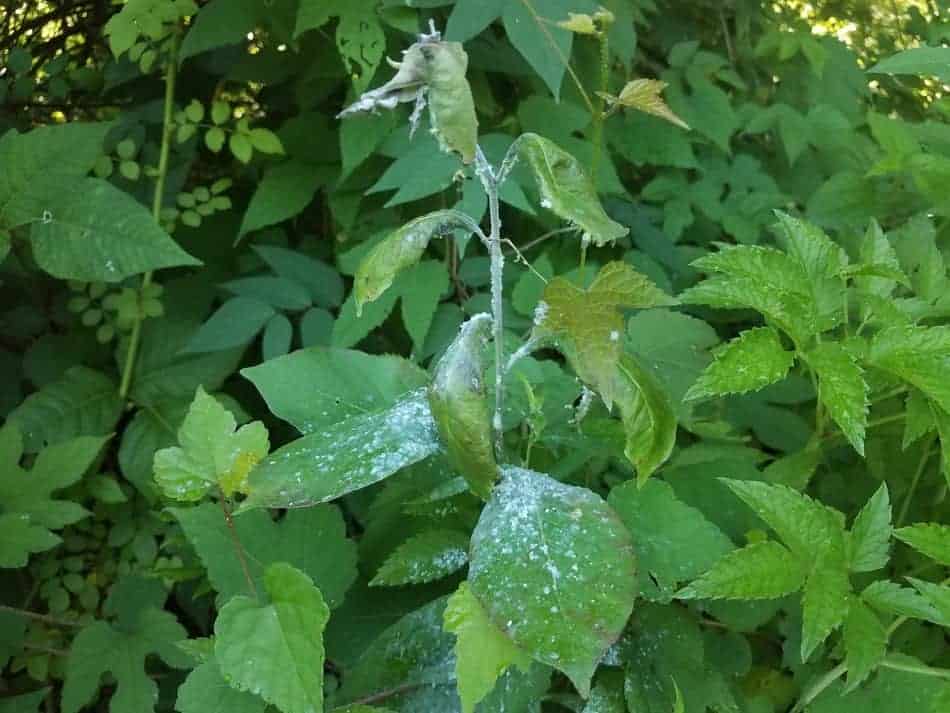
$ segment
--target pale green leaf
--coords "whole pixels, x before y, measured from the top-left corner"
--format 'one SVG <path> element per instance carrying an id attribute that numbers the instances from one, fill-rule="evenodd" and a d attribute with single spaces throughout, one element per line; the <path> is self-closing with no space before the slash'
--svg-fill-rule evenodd
<path id="1" fill-rule="evenodd" d="M 238 428 L 234 415 L 200 386 L 178 432 L 179 445 L 156 451 L 154 458 L 155 481 L 166 496 L 179 501 L 198 501 L 212 488 L 217 486 L 226 497 L 236 492 L 246 492 L 248 474 L 253 467 L 270 450 L 267 430 L 260 421 L 255 421 Z"/>
<path id="2" fill-rule="evenodd" d="M 517 155 L 529 165 L 535 177 L 541 197 L 541 204 L 563 219 L 578 227 L 584 234 L 584 238 L 599 246 L 615 241 L 628 233 L 628 229 L 608 217 L 600 203 L 593 184 L 578 160 L 551 141 L 536 134 L 528 133 L 520 135 L 509 151 L 517 151 Z"/>
<path id="3" fill-rule="evenodd" d="M 687 400 L 719 395 L 755 391 L 785 378 L 794 361 L 794 353 L 784 349 L 779 334 L 770 327 L 748 329 L 715 353 L 714 360 L 690 388 L 686 395 Z"/>
<path id="4" fill-rule="evenodd" d="M 950 526 L 936 523 L 920 523 L 894 530 L 894 536 L 919 552 L 945 566 L 950 566 Z"/>
<path id="5" fill-rule="evenodd" d="M 457 684 L 462 704 L 462 713 L 473 713 L 476 704 L 491 692 L 498 678 L 509 666 L 516 665 L 526 672 L 530 669 L 531 660 L 527 653 L 519 649 L 505 633 L 495 626 L 476 597 L 470 590 L 468 582 L 462 582 L 457 591 L 448 599 L 444 615 L 444 628 L 457 636 L 455 648 Z"/>
<path id="6" fill-rule="evenodd" d="M 805 355 L 805 360 L 818 377 L 819 399 L 847 439 L 859 454 L 864 455 L 864 443 L 869 403 L 868 396 L 869 388 L 863 376 L 863 371 L 854 356 L 838 343 L 829 341 L 818 344 Z"/>
<path id="7" fill-rule="evenodd" d="M 618 366 L 618 390 L 617 403 L 623 420 L 625 435 L 624 455 L 636 467 L 638 483 L 642 484 L 671 454 L 676 441 L 677 423 L 669 398 L 654 376 L 630 355 L 623 355 Z"/>
<path id="8" fill-rule="evenodd" d="M 459 335 L 449 347 L 436 366 L 432 382 L 428 390 L 429 404 L 443 445 L 452 466 L 462 474 L 475 494 L 487 500 L 497 476 L 498 470 L 495 460 L 491 421 L 484 380 L 483 349 L 491 327 L 491 316 L 481 312 L 462 325 Z"/>
<path id="9" fill-rule="evenodd" d="M 851 530 L 849 543 L 849 569 L 854 572 L 865 572 L 878 570 L 886 566 L 889 558 L 890 539 L 892 534 L 891 515 L 891 505 L 886 484 L 882 484 L 857 515 Z M 950 545 L 950 536 L 947 543 Z"/>
<path id="10" fill-rule="evenodd" d="M 41 268 L 57 278 L 90 281 L 118 282 L 130 276 L 163 268 L 201 265 L 200 261 L 185 252 L 155 221 L 147 209 L 128 194 L 98 178 L 87 178 L 55 201 L 32 226 L 31 235 L 34 257 Z"/>
<path id="11" fill-rule="evenodd" d="M 466 78 L 468 57 L 460 43 L 454 42 L 427 43 L 430 51 L 426 54 L 425 77 L 428 90 L 429 114 L 433 132 L 444 150 L 457 152 L 465 164 L 474 161 L 477 145 L 477 121 L 471 89 Z M 403 61 L 409 58 L 407 54 Z"/>
<path id="12" fill-rule="evenodd" d="M 937 77 L 944 82 L 950 82 L 950 48 L 922 46 L 905 50 L 882 60 L 866 71 L 870 73 L 885 74 L 899 74 L 931 75 Z"/>
<path id="13" fill-rule="evenodd" d="M 747 600 L 780 598 L 800 589 L 805 581 L 805 565 L 784 546 L 774 541 L 752 543 L 741 549 L 727 553 L 713 567 L 676 594 L 679 599 L 738 599 Z"/>
<path id="14" fill-rule="evenodd" d="M 619 519 L 599 497 L 587 489 L 563 485 L 545 475 L 517 468 L 508 468 L 481 515 L 472 539 L 469 580 L 472 591 L 487 611 L 492 621 L 532 657 L 565 673 L 584 697 L 589 693 L 590 679 L 601 657 L 620 634 L 632 610 L 636 593 L 635 562 L 630 535 Z"/>
<path id="15" fill-rule="evenodd" d="M 847 681 L 847 689 L 853 689 L 867 678 L 884 656 L 887 646 L 887 634 L 878 616 L 859 599 L 853 598 L 850 602 L 843 629 L 843 639 L 845 647 L 848 676 Z"/>
<path id="16" fill-rule="evenodd" d="M 323 431 L 311 433 L 282 447 L 260 462 L 251 473 L 248 497 L 241 509 L 260 507 L 301 507 L 328 501 L 380 481 L 407 466 L 420 461 L 438 451 L 440 445 L 424 390 L 418 390 L 410 393 L 387 410 L 378 410 L 352 416 Z"/>
<path id="17" fill-rule="evenodd" d="M 250 140 L 255 151 L 268 154 L 285 154 L 284 148 L 280 140 L 274 132 L 264 128 L 253 128 L 250 132 Z"/>
<path id="18" fill-rule="evenodd" d="M 460 228 L 468 234 L 481 232 L 469 215 L 452 210 L 441 210 L 414 219 L 379 242 L 360 264 L 355 275 L 354 290 L 358 316 L 364 304 L 374 301 L 389 288 L 398 273 L 418 262 L 432 238 Z"/>
<path id="19" fill-rule="evenodd" d="M 287 564 L 277 563 L 268 567 L 264 576 L 265 590 L 270 602 L 266 605 L 246 596 L 235 597 L 221 609 L 215 622 L 215 657 L 225 678 L 238 690 L 254 692 L 285 713 L 315 713 L 323 710 L 323 664 L 324 660 L 323 631 L 329 619 L 330 614 L 321 594 L 307 575 Z"/>
<path id="20" fill-rule="evenodd" d="M 211 660 L 202 663 L 192 671 L 178 689 L 175 710 L 181 713 L 264 713 L 267 706 L 266 702 L 255 694 L 234 689 L 223 676 L 216 661 Z"/>
<path id="21" fill-rule="evenodd" d="M 468 560 L 468 535 L 454 530 L 437 529 L 424 531 L 408 539 L 390 554 L 370 583 L 371 586 L 394 586 L 425 583 L 446 577 L 463 568 Z"/>

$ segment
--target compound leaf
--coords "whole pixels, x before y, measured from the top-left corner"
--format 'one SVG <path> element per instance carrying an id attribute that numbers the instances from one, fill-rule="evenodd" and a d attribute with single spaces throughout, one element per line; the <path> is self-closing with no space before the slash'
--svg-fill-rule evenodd
<path id="1" fill-rule="evenodd" d="M 711 396 L 755 391 L 785 378 L 794 361 L 794 354 L 783 348 L 779 334 L 769 326 L 746 330 L 715 353 L 715 358 L 689 390 L 686 395 L 687 400 Z"/>
<path id="2" fill-rule="evenodd" d="M 772 599 L 785 596 L 801 588 L 805 580 L 805 569 L 801 561 L 779 542 L 765 541 L 750 544 L 743 548 L 730 552 L 720 559 L 713 567 L 676 594 L 680 599 Z"/>

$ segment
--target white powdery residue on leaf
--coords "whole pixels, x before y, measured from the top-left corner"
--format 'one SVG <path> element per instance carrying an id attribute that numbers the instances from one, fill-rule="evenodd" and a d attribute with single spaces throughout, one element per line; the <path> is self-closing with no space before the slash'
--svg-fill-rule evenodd
<path id="1" fill-rule="evenodd" d="M 542 300 L 538 302 L 535 308 L 533 318 L 533 322 L 535 326 L 540 326 L 544 321 L 548 315 L 549 307 L 548 303 Z"/>

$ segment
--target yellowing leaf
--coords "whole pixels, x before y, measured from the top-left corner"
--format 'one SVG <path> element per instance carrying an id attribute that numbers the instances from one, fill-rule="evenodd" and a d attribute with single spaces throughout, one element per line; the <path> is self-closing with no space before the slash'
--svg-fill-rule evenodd
<path id="1" fill-rule="evenodd" d="M 624 328 L 623 308 L 641 308 L 675 304 L 676 300 L 664 293 L 647 278 L 625 263 L 611 262 L 604 266 L 587 290 L 580 289 L 564 278 L 554 278 L 547 285 L 536 315 L 534 337 L 541 339 L 551 338 L 569 360 L 577 375 L 599 393 L 609 408 L 617 396 L 619 388 L 617 368 L 622 350 L 622 339 Z"/>
<path id="2" fill-rule="evenodd" d="M 628 82 L 623 88 L 618 97 L 601 92 L 600 94 L 609 104 L 632 108 L 659 117 L 689 131 L 689 126 L 670 109 L 661 96 L 668 83 L 661 81 L 642 78 Z"/>
<path id="3" fill-rule="evenodd" d="M 516 665 L 526 672 L 531 668 L 531 657 L 516 646 L 510 638 L 493 624 L 485 610 L 469 588 L 468 582 L 462 582 L 458 589 L 448 600 L 444 615 L 444 628 L 458 636 L 455 647 L 457 683 L 464 713 L 472 713 L 477 703 L 492 691 L 499 676 L 511 665 Z"/>
<path id="4" fill-rule="evenodd" d="M 433 417 L 451 463 L 464 477 L 475 494 L 484 499 L 488 498 L 497 475 L 492 439 L 492 427 L 486 398 L 481 351 L 491 325 L 491 317 L 483 313 L 474 317 L 463 325 L 458 336 L 438 363 L 428 395 Z"/>
<path id="5" fill-rule="evenodd" d="M 257 420 L 238 429 L 234 416 L 200 386 L 178 433 L 179 446 L 161 449 L 154 454 L 154 469 L 156 482 L 167 497 L 182 501 L 198 501 L 216 484 L 227 497 L 237 492 L 247 492 L 247 480 L 250 470 L 269 452 L 269 440 L 266 428 Z"/>

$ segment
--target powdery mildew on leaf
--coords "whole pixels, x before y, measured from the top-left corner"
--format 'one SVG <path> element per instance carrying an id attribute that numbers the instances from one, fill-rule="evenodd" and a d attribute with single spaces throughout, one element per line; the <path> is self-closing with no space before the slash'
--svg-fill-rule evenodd
<path id="1" fill-rule="evenodd" d="M 603 654 L 619 636 L 631 612 L 636 595 L 635 562 L 632 539 L 623 524 L 602 499 L 587 489 L 564 485 L 543 474 L 511 466 L 503 470 L 503 478 L 485 509 L 473 534 L 469 580 L 472 590 L 496 625 L 536 659 L 564 672 L 584 697 L 589 694 L 591 676 Z"/>

